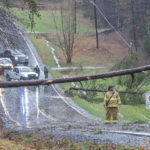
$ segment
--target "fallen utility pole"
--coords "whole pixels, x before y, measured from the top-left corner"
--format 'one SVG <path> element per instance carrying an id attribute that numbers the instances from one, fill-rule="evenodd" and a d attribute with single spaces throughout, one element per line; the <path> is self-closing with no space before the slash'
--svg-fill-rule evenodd
<path id="1" fill-rule="evenodd" d="M 146 65 L 148 66 L 137 67 L 137 68 L 128 69 L 117 71 L 110 72 L 97 74 L 92 75 L 88 75 L 75 77 L 71 77 L 61 78 L 45 80 L 35 80 L 19 81 L 4 82 L 0 82 L 0 88 L 17 87 L 26 86 L 30 86 L 47 85 L 61 83 L 76 82 L 89 80 L 100 79 L 110 78 L 113 77 L 127 75 L 131 75 L 133 77 L 135 73 L 139 73 L 145 71 L 150 70 L 150 65 Z"/>
<path id="2" fill-rule="evenodd" d="M 81 91 L 85 91 L 88 92 L 86 91 L 95 92 L 100 92 L 104 93 L 108 91 L 107 90 L 97 89 L 92 89 L 82 88 L 74 87 L 70 87 L 69 90 L 75 90 L 79 91 L 77 90 Z M 126 94 L 126 93 L 135 95 L 134 94 L 136 95 L 137 94 L 144 94 L 140 92 L 141 93 L 137 92 L 123 91 L 117 91 L 120 93 Z"/>

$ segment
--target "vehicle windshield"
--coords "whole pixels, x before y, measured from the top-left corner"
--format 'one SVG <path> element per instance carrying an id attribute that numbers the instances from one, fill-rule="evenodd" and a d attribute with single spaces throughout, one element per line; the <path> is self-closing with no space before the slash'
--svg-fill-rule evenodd
<path id="1" fill-rule="evenodd" d="M 26 68 L 19 68 L 19 72 L 33 72 L 31 68 L 30 68 L 24 67 Z"/>
<path id="2" fill-rule="evenodd" d="M 9 64 L 13 62 L 9 59 L 0 59 L 0 63 L 3 64 Z"/>
<path id="3" fill-rule="evenodd" d="M 11 53 L 14 55 L 22 55 L 23 53 L 17 50 L 11 50 Z"/>

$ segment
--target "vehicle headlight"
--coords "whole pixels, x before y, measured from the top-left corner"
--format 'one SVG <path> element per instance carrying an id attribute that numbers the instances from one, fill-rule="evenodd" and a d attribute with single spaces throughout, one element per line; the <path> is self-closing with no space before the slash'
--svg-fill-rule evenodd
<path id="1" fill-rule="evenodd" d="M 15 60 L 18 60 L 18 57 L 15 57 Z"/>
<path id="2" fill-rule="evenodd" d="M 11 69 L 13 69 L 13 66 L 10 66 Z"/>
<path id="3" fill-rule="evenodd" d="M 26 55 L 26 59 L 29 59 L 28 55 L 27 57 Z"/>
<path id="4" fill-rule="evenodd" d="M 36 74 L 36 77 L 38 77 L 38 74 Z"/>

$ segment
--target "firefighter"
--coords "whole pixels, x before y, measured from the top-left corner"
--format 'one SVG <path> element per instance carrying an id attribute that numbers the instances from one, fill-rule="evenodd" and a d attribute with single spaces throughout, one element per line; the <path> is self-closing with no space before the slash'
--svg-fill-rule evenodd
<path id="1" fill-rule="evenodd" d="M 37 64 L 36 67 L 35 66 L 34 70 L 38 75 L 38 80 L 40 75 L 40 70 Z"/>
<path id="2" fill-rule="evenodd" d="M 46 66 L 44 67 L 44 71 L 45 79 L 49 78 L 48 77 L 48 70 Z"/>
<path id="3" fill-rule="evenodd" d="M 109 85 L 108 90 L 109 91 L 105 94 L 104 103 L 104 107 L 106 110 L 106 124 L 110 124 L 111 120 L 111 117 L 113 117 L 113 123 L 116 124 L 118 123 L 118 106 L 122 104 L 121 103 L 120 97 L 118 93 L 119 92 L 116 92 L 113 85 Z"/>

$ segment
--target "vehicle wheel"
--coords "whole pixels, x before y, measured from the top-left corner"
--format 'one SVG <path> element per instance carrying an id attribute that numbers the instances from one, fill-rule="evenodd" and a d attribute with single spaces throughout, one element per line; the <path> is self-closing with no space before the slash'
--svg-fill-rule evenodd
<path id="1" fill-rule="evenodd" d="M 11 81 L 11 79 L 9 75 L 7 73 L 6 78 L 6 80 L 9 81 Z"/>

